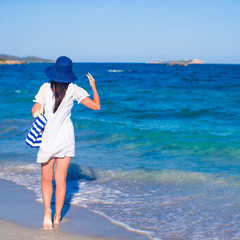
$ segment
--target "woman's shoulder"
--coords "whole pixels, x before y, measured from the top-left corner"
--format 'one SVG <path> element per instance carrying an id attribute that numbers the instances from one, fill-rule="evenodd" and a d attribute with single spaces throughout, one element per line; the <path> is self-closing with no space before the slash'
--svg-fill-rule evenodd
<path id="1" fill-rule="evenodd" d="M 74 88 L 79 87 L 76 83 L 70 83 L 69 86 L 70 88 Z"/>
<path id="2" fill-rule="evenodd" d="M 51 86 L 52 85 L 48 82 L 43 83 L 40 87 L 40 90 L 45 88 L 49 89 Z"/>
<path id="3" fill-rule="evenodd" d="M 51 88 L 50 83 L 46 82 L 48 83 L 44 83 L 40 86 L 40 90 L 39 88 L 37 95 L 35 95 L 35 100 L 32 101 L 37 102 L 41 103 L 43 98 L 46 96 L 46 93 L 47 95 L 50 89 Z"/>
<path id="4" fill-rule="evenodd" d="M 68 89 L 69 90 L 73 93 L 76 92 L 83 90 L 86 90 L 74 83 L 70 83 Z"/>
<path id="5" fill-rule="evenodd" d="M 45 86 L 44 85 L 48 88 L 52 87 L 50 86 L 52 85 L 48 82 L 46 82 L 41 86 Z"/>
<path id="6" fill-rule="evenodd" d="M 68 92 L 73 98 L 73 100 L 75 100 L 79 102 L 81 102 L 82 99 L 88 96 L 90 96 L 85 89 L 81 87 L 76 84 L 72 83 L 70 83 L 68 88 Z"/>

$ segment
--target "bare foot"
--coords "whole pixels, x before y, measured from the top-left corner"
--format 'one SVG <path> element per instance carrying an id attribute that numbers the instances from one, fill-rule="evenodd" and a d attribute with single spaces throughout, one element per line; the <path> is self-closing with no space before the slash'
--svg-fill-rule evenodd
<path id="1" fill-rule="evenodd" d="M 52 212 L 50 208 L 46 208 L 45 211 L 44 219 L 43 221 L 43 225 L 44 229 L 52 229 L 52 225 L 51 212 Z"/>
<path id="2" fill-rule="evenodd" d="M 54 216 L 53 223 L 54 225 L 58 225 L 60 222 L 61 216 L 55 215 Z"/>

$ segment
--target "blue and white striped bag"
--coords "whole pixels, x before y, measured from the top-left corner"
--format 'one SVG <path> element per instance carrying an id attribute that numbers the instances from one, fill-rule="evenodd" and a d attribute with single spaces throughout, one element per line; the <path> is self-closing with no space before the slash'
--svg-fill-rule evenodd
<path id="1" fill-rule="evenodd" d="M 25 139 L 26 144 L 33 148 L 39 148 L 42 141 L 42 135 L 45 125 L 47 121 L 46 117 L 43 115 L 39 115 L 33 123 L 30 130 L 29 131 L 26 140 Z"/>
<path id="2" fill-rule="evenodd" d="M 45 98 L 47 85 L 45 82 L 43 89 L 43 95 L 42 99 L 40 112 L 36 113 L 39 114 L 38 116 L 33 123 L 27 135 L 25 142 L 28 145 L 33 148 L 39 148 L 42 141 L 42 136 L 45 125 L 47 123 L 47 119 L 45 115 L 43 114 L 44 110 Z"/>

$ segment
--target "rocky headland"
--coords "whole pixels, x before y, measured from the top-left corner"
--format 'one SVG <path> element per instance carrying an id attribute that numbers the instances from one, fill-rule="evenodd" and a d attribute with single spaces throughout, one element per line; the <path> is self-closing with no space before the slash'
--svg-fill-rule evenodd
<path id="1" fill-rule="evenodd" d="M 0 54 L 0 65 L 3 64 L 11 65 L 14 64 L 20 64 L 35 63 L 52 62 L 53 62 L 52 60 L 44 59 L 33 56 L 30 56 L 22 58 L 14 56 L 2 54 Z"/>

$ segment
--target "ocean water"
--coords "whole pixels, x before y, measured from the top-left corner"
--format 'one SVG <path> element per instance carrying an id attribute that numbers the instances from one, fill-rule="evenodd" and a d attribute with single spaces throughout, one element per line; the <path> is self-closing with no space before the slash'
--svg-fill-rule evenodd
<path id="1" fill-rule="evenodd" d="M 181 66 L 169 66 L 153 64 L 115 63 L 75 63 L 74 70 L 79 79 L 76 83 L 92 94 L 89 83 L 85 75 L 89 71 L 95 78 L 101 102 L 101 111 L 93 111 L 75 103 L 72 113 L 72 120 L 75 128 L 76 150 L 76 157 L 72 159 L 68 176 L 68 189 L 66 201 L 76 205 L 85 207 L 128 229 L 146 234 L 151 239 L 205 239 L 240 239 L 239 223 L 240 219 L 240 80 L 240 65 L 216 65 L 212 64 Z M 44 74 L 44 68 L 50 64 L 11 65 L 0 65 L 0 154 L 0 177 L 24 185 L 36 193 L 36 200 L 41 201 L 40 179 L 41 181 L 40 165 L 36 163 L 37 150 L 31 149 L 25 145 L 24 140 L 33 120 L 31 114 L 32 100 L 43 82 L 48 81 Z"/>

